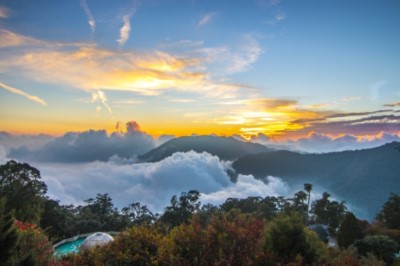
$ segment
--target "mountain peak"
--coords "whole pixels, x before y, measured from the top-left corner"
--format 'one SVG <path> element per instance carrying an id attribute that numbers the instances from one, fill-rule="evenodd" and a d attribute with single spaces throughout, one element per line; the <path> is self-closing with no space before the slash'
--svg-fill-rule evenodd
<path id="1" fill-rule="evenodd" d="M 171 155 L 176 152 L 187 152 L 192 150 L 196 152 L 207 152 L 218 157 L 222 160 L 233 160 L 249 154 L 254 154 L 267 152 L 271 152 L 272 150 L 260 144 L 240 141 L 232 137 L 226 137 L 204 135 L 200 136 L 186 136 L 177 138 L 170 140 L 145 154 L 139 156 L 139 160 L 143 162 L 154 162 L 159 161 Z"/>

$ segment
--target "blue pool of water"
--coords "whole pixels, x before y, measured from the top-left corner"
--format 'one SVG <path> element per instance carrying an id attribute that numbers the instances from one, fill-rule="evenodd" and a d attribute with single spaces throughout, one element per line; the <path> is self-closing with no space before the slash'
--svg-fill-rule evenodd
<path id="1" fill-rule="evenodd" d="M 86 238 L 81 238 L 71 242 L 65 243 L 55 248 L 55 252 L 54 255 L 60 257 L 64 255 L 66 255 L 70 253 L 77 253 L 79 250 L 80 245 L 82 244 L 85 239 Z"/>

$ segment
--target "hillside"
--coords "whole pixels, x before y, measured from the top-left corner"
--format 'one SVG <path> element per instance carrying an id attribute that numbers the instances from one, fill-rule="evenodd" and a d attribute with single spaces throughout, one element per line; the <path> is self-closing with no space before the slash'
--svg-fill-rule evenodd
<path id="1" fill-rule="evenodd" d="M 143 162 L 157 162 L 171 155 L 176 152 L 187 152 L 191 150 L 198 152 L 207 152 L 218 157 L 223 160 L 234 160 L 243 156 L 251 154 L 266 153 L 273 150 L 269 149 L 262 145 L 248 142 L 243 142 L 230 137 L 202 136 L 190 136 L 188 137 L 181 137 L 173 139 L 165 143 L 143 155 L 139 156 L 139 160 Z"/>
<path id="2" fill-rule="evenodd" d="M 322 154 L 302 154 L 286 151 L 279 151 L 254 155 L 247 155 L 235 161 L 233 164 L 234 169 L 239 173 L 244 174 L 252 174 L 257 178 L 261 178 L 269 175 L 281 177 L 290 185 L 298 185 L 308 182 L 329 191 L 355 208 L 361 208 L 359 214 L 368 218 L 373 218 L 379 209 L 389 196 L 390 192 L 400 193 L 400 143 L 394 142 L 375 148 L 363 150 L 339 152 Z"/>

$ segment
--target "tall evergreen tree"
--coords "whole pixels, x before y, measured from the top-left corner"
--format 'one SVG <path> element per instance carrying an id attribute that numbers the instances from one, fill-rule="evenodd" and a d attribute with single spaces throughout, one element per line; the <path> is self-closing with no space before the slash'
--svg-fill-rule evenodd
<path id="1" fill-rule="evenodd" d="M 349 212 L 345 215 L 345 216 L 342 223 L 341 224 L 337 233 L 337 239 L 338 243 L 341 248 L 347 248 L 355 242 L 356 240 L 361 239 L 365 236 L 364 235 L 356 217 L 355 217 L 353 213 Z"/>
<path id="2" fill-rule="evenodd" d="M 385 203 L 377 217 L 377 219 L 385 224 L 388 228 L 393 229 L 400 229 L 400 195 L 399 195 L 392 193 L 391 194 L 389 198 Z"/>
<path id="3" fill-rule="evenodd" d="M 6 212 L 5 209 L 6 200 L 4 197 L 0 199 L 0 261 L 1 265 L 12 265 L 14 264 L 13 260 L 16 256 L 15 255 L 20 238 L 17 229 L 14 224 L 13 211 Z"/>

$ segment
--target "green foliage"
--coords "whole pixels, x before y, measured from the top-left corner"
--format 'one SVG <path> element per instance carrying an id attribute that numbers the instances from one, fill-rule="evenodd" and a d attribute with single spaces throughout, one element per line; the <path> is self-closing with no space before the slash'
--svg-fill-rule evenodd
<path id="1" fill-rule="evenodd" d="M 85 201 L 88 204 L 85 206 L 78 206 L 75 210 L 75 216 L 76 222 L 73 226 L 74 230 L 78 233 L 85 233 L 97 231 L 120 231 L 127 227 L 129 223 L 128 217 L 119 214 L 118 210 L 114 206 L 112 200 L 108 194 L 97 194 L 96 199 L 89 199 Z"/>
<path id="2" fill-rule="evenodd" d="M 313 214 L 312 221 L 314 223 L 324 224 L 329 226 L 331 234 L 334 233 L 343 219 L 347 209 L 344 202 L 340 203 L 336 201 L 332 201 L 329 199 L 331 195 L 324 191 L 322 198 L 313 202 L 311 212 Z"/>
<path id="3" fill-rule="evenodd" d="M 135 225 L 149 225 L 155 222 L 155 221 L 157 217 L 148 209 L 146 205 L 142 205 L 138 202 L 137 202 L 129 205 L 129 206 L 122 209 L 122 214 L 129 218 L 130 224 Z"/>
<path id="4" fill-rule="evenodd" d="M 198 216 L 194 216 L 190 224 L 183 224 L 173 229 L 165 240 L 160 256 L 160 260 L 161 264 L 174 265 L 250 265 L 255 263 L 261 251 L 264 224 L 261 219 L 254 217 L 249 217 L 236 210 L 234 211 L 212 215 L 209 224 L 204 227 L 201 226 L 198 220 Z"/>
<path id="5" fill-rule="evenodd" d="M 220 207 L 222 211 L 227 212 L 236 209 L 240 210 L 240 212 L 248 214 L 254 214 L 260 217 L 267 219 L 271 219 L 277 215 L 278 209 L 279 199 L 275 197 L 267 197 L 263 198 L 259 197 L 247 197 L 249 198 L 242 199 L 232 198 L 228 198 Z"/>
<path id="6" fill-rule="evenodd" d="M 6 198 L 0 198 L 0 256 L 0 262 L 4 265 L 13 265 L 13 259 L 17 251 L 17 247 L 19 243 L 20 238 L 18 234 L 17 230 L 14 224 L 13 211 L 5 212 L 5 206 Z"/>
<path id="7" fill-rule="evenodd" d="M 72 237 L 74 233 L 72 230 L 72 224 L 76 221 L 72 211 L 73 207 L 72 205 L 66 206 L 60 205 L 58 201 L 46 198 L 44 202 L 44 210 L 40 222 L 40 227 L 44 229 L 49 236 L 53 241 L 59 241 L 65 238 Z"/>
<path id="8" fill-rule="evenodd" d="M 400 195 L 399 195 L 392 193 L 391 194 L 389 198 L 384 205 L 380 212 L 377 216 L 377 219 L 386 225 L 388 228 L 393 229 L 400 229 Z"/>
<path id="9" fill-rule="evenodd" d="M 34 224 L 17 221 L 16 224 L 19 233 L 21 237 L 20 241 L 17 247 L 16 260 L 18 260 L 18 265 L 48 265 L 54 262 L 55 258 L 53 256 L 54 251 L 51 243 L 46 235 L 42 232 L 43 231 Z"/>
<path id="10" fill-rule="evenodd" d="M 392 263 L 395 257 L 395 254 L 399 252 L 399 245 L 392 239 L 386 236 L 382 235 L 376 235 L 372 236 L 366 236 L 363 240 L 358 240 L 354 243 L 354 247 L 356 247 L 360 255 L 365 255 L 368 253 L 372 253 L 378 258 L 388 263 Z"/>
<path id="11" fill-rule="evenodd" d="M 171 199 L 171 205 L 165 208 L 164 214 L 160 217 L 160 221 L 171 228 L 180 225 L 184 223 L 188 223 L 190 218 L 192 217 L 192 214 L 200 209 L 200 202 L 198 202 L 200 197 L 200 193 L 196 190 L 192 190 L 187 193 L 183 192 L 178 200 L 175 194 Z"/>
<path id="12" fill-rule="evenodd" d="M 366 229 L 366 234 L 369 235 L 385 235 L 396 241 L 399 245 L 400 247 L 400 229 L 390 229 L 383 225 L 379 222 L 376 222 L 370 227 Z"/>
<path id="13" fill-rule="evenodd" d="M 3 165 L 0 166 L 0 195 L 7 197 L 7 202 L 5 206 L 6 212 L 14 210 L 16 219 L 27 222 L 38 222 L 43 211 L 43 206 L 44 196 L 47 191 L 47 187 L 45 183 L 39 180 L 41 179 L 40 172 L 35 168 L 25 163 L 18 163 L 12 160 Z"/>
<path id="14" fill-rule="evenodd" d="M 350 248 L 342 250 L 331 249 L 330 251 L 328 263 L 327 265 L 331 265 L 346 266 L 350 265 L 355 266 L 385 266 L 386 264 L 384 261 L 380 260 L 370 253 L 367 253 L 366 256 L 362 256 L 358 253 L 356 248 L 352 247 L 350 247 Z"/>
<path id="15" fill-rule="evenodd" d="M 116 236 L 114 241 L 107 245 L 83 251 L 76 255 L 72 255 L 63 259 L 74 265 L 152 265 L 156 264 L 158 254 L 158 250 L 163 236 L 153 228 L 141 226 L 139 227 L 133 227 Z"/>
<path id="16" fill-rule="evenodd" d="M 264 246 L 265 250 L 275 258 L 276 262 L 289 263 L 300 259 L 302 263 L 313 263 L 317 262 L 323 258 L 327 251 L 325 245 L 320 241 L 315 233 L 309 231 L 304 225 L 302 219 L 298 214 L 293 212 L 289 214 L 283 214 L 274 219 L 267 229 L 265 239 Z"/>
<path id="17" fill-rule="evenodd" d="M 355 240 L 361 239 L 365 236 L 364 235 L 356 217 L 355 217 L 353 213 L 349 212 L 345 215 L 345 216 L 342 223 L 341 224 L 337 233 L 337 239 L 338 245 L 342 248 L 347 248 L 354 243 Z"/>

